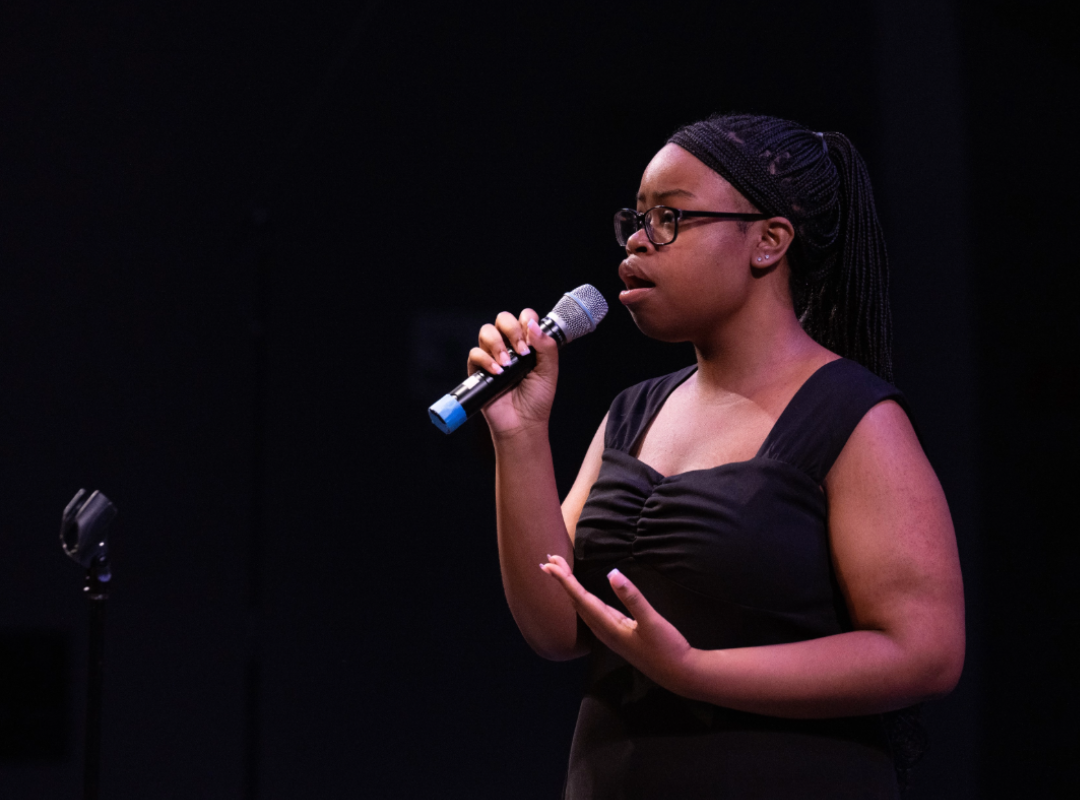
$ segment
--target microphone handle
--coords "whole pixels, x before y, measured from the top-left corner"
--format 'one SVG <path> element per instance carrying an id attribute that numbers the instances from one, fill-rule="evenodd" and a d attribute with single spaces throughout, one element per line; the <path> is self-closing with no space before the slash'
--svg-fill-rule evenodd
<path id="1" fill-rule="evenodd" d="M 451 433 L 482 408 L 516 386 L 536 366 L 536 353 L 532 348 L 527 355 L 521 356 L 508 347 L 511 364 L 503 366 L 503 373 L 493 375 L 484 370 L 477 370 L 456 388 L 432 405 L 428 410 L 432 422 L 445 433 Z M 560 327 L 547 316 L 538 322 L 542 330 L 556 340 L 560 347 L 565 341 L 565 335 Z"/>

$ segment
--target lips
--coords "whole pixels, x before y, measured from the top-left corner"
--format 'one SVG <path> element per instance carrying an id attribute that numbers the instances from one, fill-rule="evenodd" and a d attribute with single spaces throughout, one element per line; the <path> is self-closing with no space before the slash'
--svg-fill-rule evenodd
<path id="1" fill-rule="evenodd" d="M 655 283 L 636 275 L 628 275 L 624 280 L 627 289 L 651 288 L 655 287 Z"/>
<path id="2" fill-rule="evenodd" d="M 619 276 L 628 289 L 651 288 L 655 286 L 655 283 L 649 279 L 647 275 L 634 263 L 627 259 L 620 264 L 619 271 Z"/>
<path id="3" fill-rule="evenodd" d="M 619 275 L 627 288 L 619 294 L 620 301 L 625 305 L 631 305 L 637 302 L 647 295 L 656 285 L 637 266 L 628 259 L 620 264 Z"/>

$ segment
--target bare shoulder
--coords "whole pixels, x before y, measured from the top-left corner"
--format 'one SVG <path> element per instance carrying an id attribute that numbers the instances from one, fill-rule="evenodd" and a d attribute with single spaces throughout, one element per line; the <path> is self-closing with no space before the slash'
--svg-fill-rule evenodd
<path id="1" fill-rule="evenodd" d="M 829 504 L 829 528 L 834 550 L 838 557 L 848 554 L 852 548 L 872 548 L 880 555 L 885 550 L 898 557 L 897 549 L 907 550 L 918 549 L 933 541 L 936 547 L 954 552 L 955 544 L 951 518 L 943 490 L 905 411 L 897 402 L 889 400 L 875 405 L 858 424 L 824 481 Z"/>
<path id="2" fill-rule="evenodd" d="M 866 483 L 868 479 L 898 470 L 934 473 L 906 412 L 896 401 L 886 400 L 875 405 L 866 413 L 855 428 L 826 479 L 826 489 L 839 490 Z"/>

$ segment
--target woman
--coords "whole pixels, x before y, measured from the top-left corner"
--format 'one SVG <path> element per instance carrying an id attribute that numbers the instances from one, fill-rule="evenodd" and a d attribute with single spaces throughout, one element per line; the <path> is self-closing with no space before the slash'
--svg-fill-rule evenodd
<path id="1" fill-rule="evenodd" d="M 622 392 L 600 425 L 569 495 L 558 502 L 546 429 L 558 370 L 557 345 L 540 331 L 531 308 L 483 327 L 468 368 L 499 372 L 510 348 L 537 351 L 537 367 L 520 385 L 484 409 L 496 448 L 498 542 L 504 585 L 511 610 L 529 645 L 549 659 L 590 655 L 590 676 L 572 747 L 566 793 L 570 798 L 725 797 L 897 797 L 896 762 L 884 722 L 893 713 L 950 691 L 959 678 L 964 654 L 963 595 L 953 530 L 945 498 L 909 420 L 902 396 L 892 387 L 885 251 L 864 163 L 846 138 L 769 117 L 733 115 L 696 123 L 677 132 L 644 170 L 635 210 L 616 215 L 617 236 L 627 251 L 618 271 L 627 288 L 619 296 L 644 334 L 665 341 L 694 343 L 696 365 Z"/>

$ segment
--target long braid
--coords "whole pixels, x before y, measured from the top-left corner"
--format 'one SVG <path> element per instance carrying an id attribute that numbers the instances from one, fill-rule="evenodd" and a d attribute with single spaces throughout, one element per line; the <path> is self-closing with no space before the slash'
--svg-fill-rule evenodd
<path id="1" fill-rule="evenodd" d="M 837 316 L 833 330 L 838 338 L 837 347 L 887 380 L 892 380 L 891 333 L 891 312 L 889 302 L 889 277 L 887 255 L 883 234 L 878 220 L 868 173 L 864 161 L 847 138 L 842 133 L 830 132 L 823 136 L 830 157 L 840 175 L 840 190 L 846 213 L 842 215 L 841 250 L 835 268 L 843 278 L 842 292 L 836 296 L 837 306 L 826 310 Z"/>
<path id="2" fill-rule="evenodd" d="M 885 379 L 892 381 L 891 318 L 888 296 L 888 267 L 884 241 L 865 164 L 849 140 L 840 133 L 816 134 L 795 123 L 772 117 L 752 115 L 719 115 L 678 130 L 670 139 L 720 174 L 763 213 L 787 217 L 796 230 L 795 240 L 789 251 L 792 293 L 796 312 L 806 332 L 825 347 L 858 362 Z"/>

